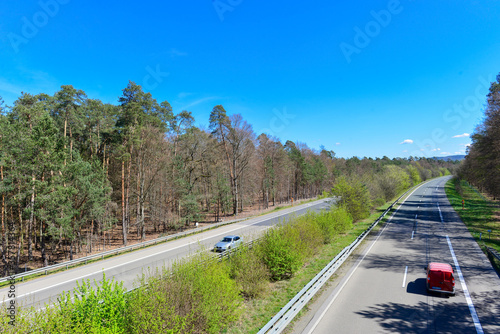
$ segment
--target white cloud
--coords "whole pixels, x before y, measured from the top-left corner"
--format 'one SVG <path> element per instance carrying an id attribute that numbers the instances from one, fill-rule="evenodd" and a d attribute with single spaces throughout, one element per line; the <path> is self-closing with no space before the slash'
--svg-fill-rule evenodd
<path id="1" fill-rule="evenodd" d="M 401 152 L 406 153 L 408 152 L 408 150 L 404 150 Z"/>
<path id="2" fill-rule="evenodd" d="M 0 76 L 0 96 L 2 96 L 6 102 L 9 100 L 15 101 L 21 94 L 21 92 L 30 93 L 35 95 L 44 92 L 42 93 L 52 94 L 60 88 L 57 80 L 46 72 L 35 70 L 31 70 L 23 67 L 19 67 L 15 69 L 20 73 L 19 76 L 24 79 L 22 81 L 9 79 Z"/>
<path id="3" fill-rule="evenodd" d="M 413 144 L 413 140 L 409 139 L 405 139 L 404 141 L 399 144 Z"/>
<path id="4" fill-rule="evenodd" d="M 460 135 L 456 135 L 451 138 L 459 138 L 470 137 L 470 134 L 466 133 L 464 133 Z"/>
<path id="5" fill-rule="evenodd" d="M 334 145 L 339 146 L 342 144 L 339 142 L 338 142 Z"/>
<path id="6" fill-rule="evenodd" d="M 438 148 L 433 149 L 430 151 L 434 152 L 439 151 L 442 149 Z"/>
<path id="7" fill-rule="evenodd" d="M 441 152 L 441 155 L 451 155 L 451 153 L 449 152 Z"/>
<path id="8" fill-rule="evenodd" d="M 22 90 L 23 90 L 22 86 L 17 86 L 9 82 L 3 78 L 0 78 L 0 91 L 5 92 L 7 92 L 13 94 L 20 95 Z"/>
<path id="9" fill-rule="evenodd" d="M 208 101 L 213 100 L 218 98 L 217 96 L 213 96 L 211 97 L 207 97 L 198 99 L 186 105 L 179 109 L 183 110 L 186 110 L 192 107 L 205 102 Z"/>
<path id="10" fill-rule="evenodd" d="M 168 52 L 168 53 L 172 58 L 182 56 L 187 56 L 188 54 L 188 53 L 181 51 L 175 48 L 171 48 Z"/>
<path id="11" fill-rule="evenodd" d="M 193 93 L 187 92 L 181 92 L 179 93 L 178 93 L 177 97 L 181 99 L 183 99 L 189 96 L 193 95 Z"/>

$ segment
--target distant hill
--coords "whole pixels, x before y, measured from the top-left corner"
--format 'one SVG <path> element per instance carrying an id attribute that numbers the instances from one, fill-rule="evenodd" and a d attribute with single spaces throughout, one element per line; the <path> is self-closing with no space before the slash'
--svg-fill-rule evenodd
<path id="1" fill-rule="evenodd" d="M 438 160 L 451 161 L 459 161 L 464 159 L 465 157 L 465 155 L 451 155 L 453 156 L 438 157 L 434 157 L 432 158 Z"/>

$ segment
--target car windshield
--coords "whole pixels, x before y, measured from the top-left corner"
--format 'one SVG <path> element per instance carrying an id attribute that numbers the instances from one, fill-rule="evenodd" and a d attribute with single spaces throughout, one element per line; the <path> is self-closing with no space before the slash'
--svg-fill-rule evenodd
<path id="1" fill-rule="evenodd" d="M 232 239 L 228 237 L 224 237 L 226 238 L 223 238 L 222 242 L 231 242 L 232 240 Z"/>

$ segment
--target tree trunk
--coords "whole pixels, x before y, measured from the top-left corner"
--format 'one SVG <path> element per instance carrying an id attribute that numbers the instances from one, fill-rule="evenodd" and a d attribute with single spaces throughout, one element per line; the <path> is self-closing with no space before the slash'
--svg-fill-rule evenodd
<path id="1" fill-rule="evenodd" d="M 125 179 L 124 181 L 125 173 L 125 165 L 124 167 L 125 162 L 123 160 L 122 163 L 122 173 L 121 177 L 122 189 L 122 225 L 123 245 L 127 247 L 127 233 L 126 222 L 125 201 Z"/>
<path id="2" fill-rule="evenodd" d="M 130 190 L 131 170 L 132 161 L 130 158 L 128 164 L 127 169 L 127 182 L 126 189 L 125 206 L 126 218 L 126 222 L 127 234 L 128 232 L 128 228 L 130 225 L 130 208 L 129 204 L 130 194 Z M 131 146 L 130 153 L 130 157 L 132 156 L 132 148 Z"/>
<path id="3" fill-rule="evenodd" d="M 137 171 L 137 187 L 136 191 L 137 195 L 136 202 L 136 224 L 135 222 L 136 227 L 137 237 L 140 237 L 140 230 L 141 230 L 139 225 L 141 212 L 140 203 L 140 195 L 141 197 L 140 188 L 140 166 Z"/>
<path id="4" fill-rule="evenodd" d="M 238 214 L 239 195 L 238 192 L 238 183 L 237 179 L 234 179 L 233 184 L 235 185 L 233 186 L 234 188 L 233 192 L 234 196 L 234 208 L 233 206 L 234 215 L 237 216 Z"/>
<path id="5" fill-rule="evenodd" d="M 73 238 L 70 243 L 70 261 L 73 260 Z"/>
<path id="6" fill-rule="evenodd" d="M 91 222 L 90 234 L 89 247 L 89 252 L 92 253 L 92 243 L 94 227 L 94 219 L 92 219 Z"/>
<path id="7" fill-rule="evenodd" d="M 32 239 L 32 235 L 34 228 L 33 229 L 34 217 L 34 212 L 35 192 L 35 187 L 33 184 L 32 190 L 30 204 L 30 209 L 31 209 L 29 222 L 28 227 L 28 253 L 29 261 L 33 261 L 33 250 Z M 32 181 L 35 181 L 35 177 L 33 175 L 32 177 Z M 22 216 L 20 211 L 20 217 L 22 220 Z"/>
<path id="8" fill-rule="evenodd" d="M 44 268 L 48 266 L 48 263 L 46 255 L 46 250 L 45 239 L 44 232 L 42 229 L 41 242 L 41 255 Z M 40 224 L 43 225 L 43 223 Z"/>
<path id="9" fill-rule="evenodd" d="M 140 171 L 140 192 L 139 190 L 140 196 L 139 195 L 140 201 L 140 215 L 141 229 L 142 237 L 141 235 L 141 240 L 145 240 L 145 210 L 144 206 L 145 198 L 145 174 L 143 161 L 141 161 L 138 166 Z"/>

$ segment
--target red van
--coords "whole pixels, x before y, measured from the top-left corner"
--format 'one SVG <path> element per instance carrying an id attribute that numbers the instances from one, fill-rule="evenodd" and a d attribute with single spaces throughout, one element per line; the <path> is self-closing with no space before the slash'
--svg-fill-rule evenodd
<path id="1" fill-rule="evenodd" d="M 450 264 L 442 263 L 431 262 L 427 267 L 427 281 L 426 283 L 427 291 L 441 292 L 446 294 L 455 295 L 455 282 L 454 277 L 453 270 Z"/>

